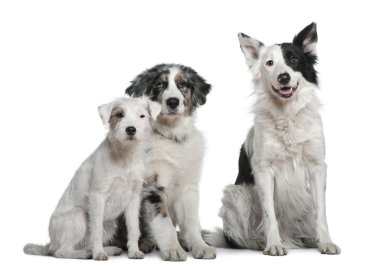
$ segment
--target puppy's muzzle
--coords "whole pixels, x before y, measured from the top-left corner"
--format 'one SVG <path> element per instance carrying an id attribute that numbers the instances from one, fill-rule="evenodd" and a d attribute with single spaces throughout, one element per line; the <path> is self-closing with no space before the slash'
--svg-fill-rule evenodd
<path id="1" fill-rule="evenodd" d="M 166 103 L 167 105 L 168 106 L 173 110 L 177 108 L 179 104 L 179 99 L 177 98 L 172 97 L 172 98 L 167 99 Z"/>
<path id="2" fill-rule="evenodd" d="M 128 126 L 126 129 L 126 132 L 128 136 L 134 136 L 136 132 L 136 128 L 132 126 Z"/>

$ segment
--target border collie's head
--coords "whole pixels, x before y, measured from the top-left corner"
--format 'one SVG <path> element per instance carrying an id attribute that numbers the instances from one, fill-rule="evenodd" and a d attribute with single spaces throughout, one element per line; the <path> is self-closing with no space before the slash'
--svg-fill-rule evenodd
<path id="1" fill-rule="evenodd" d="M 249 67 L 254 74 L 254 81 L 263 81 L 265 89 L 275 96 L 283 100 L 289 99 L 297 93 L 297 89 L 301 91 L 301 87 L 308 83 L 313 83 L 316 87 L 318 83 L 317 73 L 314 67 L 317 60 L 316 52 L 317 34 L 316 23 L 311 23 L 298 34 L 294 38 L 292 43 L 283 43 L 270 46 L 266 46 L 261 42 L 242 33 L 238 34 L 241 48 Z"/>
<path id="2" fill-rule="evenodd" d="M 133 80 L 131 85 L 126 89 L 126 93 L 133 97 L 138 97 L 144 95 L 148 96 L 152 100 L 162 104 L 161 116 L 167 116 L 171 117 L 180 116 L 190 116 L 196 107 L 205 104 L 207 95 L 211 89 L 211 85 L 207 83 L 202 77 L 198 75 L 196 71 L 189 67 L 177 64 L 159 64 L 145 71 L 139 75 Z"/>

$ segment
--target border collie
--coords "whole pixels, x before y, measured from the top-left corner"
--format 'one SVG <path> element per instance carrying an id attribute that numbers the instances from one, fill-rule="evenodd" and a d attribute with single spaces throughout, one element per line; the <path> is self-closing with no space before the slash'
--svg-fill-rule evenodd
<path id="1" fill-rule="evenodd" d="M 240 152 L 239 163 L 239 171 L 235 184 L 225 187 L 220 214 L 223 221 L 223 233 L 212 233 L 205 237 L 212 245 L 263 250 L 264 254 L 274 256 L 287 255 L 287 248 L 308 247 L 318 247 L 322 254 L 340 254 L 340 249 L 331 240 L 327 225 L 325 197 L 326 179 L 325 144 L 321 118 L 318 112 L 320 104 L 316 96 L 318 86 L 317 73 L 314 68 L 317 59 L 316 52 L 317 35 L 316 24 L 312 23 L 295 36 L 292 43 L 285 43 L 266 46 L 261 42 L 242 33 L 238 35 L 241 48 L 253 77 L 254 88 L 257 97 L 254 107 L 254 125 L 250 130 Z"/>
<path id="2" fill-rule="evenodd" d="M 163 260 L 176 261 L 182 261 L 186 260 L 186 254 L 181 245 L 192 252 L 193 258 L 204 259 L 212 259 L 216 257 L 215 249 L 207 245 L 202 238 L 199 217 L 199 182 L 205 147 L 205 143 L 202 133 L 197 130 L 194 125 L 195 112 L 198 107 L 205 104 L 207 95 L 212 87 L 192 68 L 176 64 L 160 64 L 149 69 L 137 76 L 125 92 L 133 97 L 147 96 L 153 101 L 160 103 L 162 107 L 161 113 L 153 124 L 154 133 L 152 147 L 147 155 L 148 167 L 147 183 L 143 188 L 141 225 L 142 235 L 140 242 L 140 249 L 146 253 L 158 247 Z M 179 227 L 180 245 L 176 230 L 177 224 Z M 119 235 L 116 240 L 124 237 L 124 235 Z M 118 225 L 124 228 L 124 224 Z"/>

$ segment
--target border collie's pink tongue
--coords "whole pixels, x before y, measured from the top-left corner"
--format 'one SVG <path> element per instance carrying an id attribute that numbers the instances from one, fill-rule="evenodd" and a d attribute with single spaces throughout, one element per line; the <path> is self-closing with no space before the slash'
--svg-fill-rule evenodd
<path id="1" fill-rule="evenodd" d="M 284 88 L 280 88 L 280 93 L 286 95 L 290 94 L 291 92 L 292 94 L 292 88 L 290 87 L 282 87 Z"/>

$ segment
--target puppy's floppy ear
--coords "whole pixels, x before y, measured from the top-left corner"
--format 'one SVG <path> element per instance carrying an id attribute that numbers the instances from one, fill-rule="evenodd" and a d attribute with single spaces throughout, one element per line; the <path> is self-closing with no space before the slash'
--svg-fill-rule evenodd
<path id="1" fill-rule="evenodd" d="M 158 102 L 154 102 L 154 101 L 149 100 L 147 101 L 148 105 L 148 111 L 153 120 L 156 120 L 158 116 L 161 112 L 162 106 Z"/>
<path id="2" fill-rule="evenodd" d="M 98 107 L 98 112 L 101 118 L 104 125 L 108 123 L 110 118 L 114 103 L 115 102 L 111 102 L 102 105 Z"/>
<path id="3" fill-rule="evenodd" d="M 206 103 L 206 98 L 207 94 L 211 91 L 211 85 L 206 82 L 204 78 L 199 75 L 196 71 L 190 68 L 189 68 L 188 72 L 189 72 L 191 84 L 190 86 L 192 91 L 192 97 L 191 95 L 192 102 L 195 108 L 196 107 L 202 105 Z"/>
<path id="4" fill-rule="evenodd" d="M 132 97 L 140 97 L 144 95 L 149 95 L 153 80 L 155 79 L 157 75 L 157 71 L 163 66 L 163 64 L 159 64 L 145 71 L 140 74 L 132 81 L 131 80 L 131 84 L 125 91 L 125 93 Z"/>
<path id="5" fill-rule="evenodd" d="M 318 40 L 316 23 L 313 22 L 302 30 L 302 31 L 295 36 L 293 40 L 293 44 L 301 48 L 304 52 L 305 53 L 309 54 L 316 55 L 316 45 Z"/>
<path id="6" fill-rule="evenodd" d="M 265 46 L 263 43 L 243 33 L 238 33 L 238 36 L 240 44 L 241 49 L 246 59 L 246 61 L 249 67 L 252 67 L 257 61 L 260 57 L 260 53 L 261 51 Z"/>

